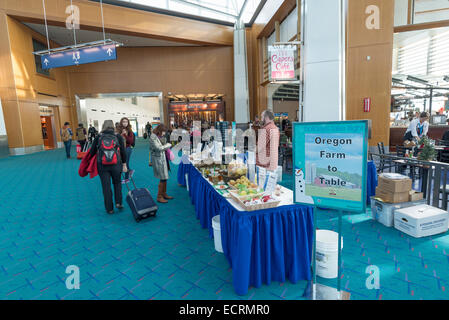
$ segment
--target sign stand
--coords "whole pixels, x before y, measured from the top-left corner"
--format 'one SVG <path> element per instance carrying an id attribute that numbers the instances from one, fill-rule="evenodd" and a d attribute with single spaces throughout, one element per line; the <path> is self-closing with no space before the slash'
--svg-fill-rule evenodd
<path id="1" fill-rule="evenodd" d="M 313 259 L 312 266 L 313 269 L 312 286 L 310 294 L 304 293 L 305 296 L 312 300 L 350 300 L 350 293 L 345 291 L 341 291 L 341 259 L 342 255 L 341 250 L 342 219 L 343 210 L 338 210 L 338 268 L 337 289 L 317 283 L 316 266 L 316 229 L 317 217 L 316 219 L 317 207 L 315 206 L 313 207 L 314 223 L 314 230 L 313 253 Z M 307 293 L 307 287 L 306 290 Z"/>

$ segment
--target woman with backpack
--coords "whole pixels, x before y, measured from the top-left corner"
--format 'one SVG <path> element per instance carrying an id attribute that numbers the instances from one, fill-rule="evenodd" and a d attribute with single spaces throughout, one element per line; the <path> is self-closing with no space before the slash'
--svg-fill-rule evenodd
<path id="1" fill-rule="evenodd" d="M 86 138 L 87 132 L 82 123 L 80 123 L 76 131 L 76 134 L 77 140 L 81 147 L 81 151 L 83 152 L 84 151 L 84 147 L 86 143 L 87 137 Z"/>
<path id="2" fill-rule="evenodd" d="M 106 120 L 103 125 L 101 133 L 94 139 L 90 152 L 92 156 L 97 155 L 97 162 L 98 172 L 101 181 L 104 199 L 104 203 L 107 213 L 112 214 L 114 213 L 114 208 L 111 185 L 111 179 L 114 186 L 114 198 L 116 208 L 123 209 L 122 200 L 121 172 L 127 172 L 126 159 L 127 159 L 125 143 L 123 137 L 115 132 L 114 122 L 111 120 Z"/>
<path id="3" fill-rule="evenodd" d="M 165 143 L 165 136 L 167 129 L 163 124 L 159 124 L 153 131 L 150 137 L 150 146 L 151 162 L 150 167 L 152 165 L 155 178 L 160 180 L 158 188 L 157 201 L 161 203 L 167 203 L 167 200 L 173 199 L 173 197 L 167 195 L 167 181 L 169 177 L 168 170 L 168 162 L 166 154 L 166 150 L 167 150 L 171 147 L 171 143 Z"/>
<path id="4" fill-rule="evenodd" d="M 67 159 L 70 159 L 71 157 L 71 149 L 72 139 L 73 133 L 70 127 L 70 123 L 69 122 L 65 122 L 63 127 L 61 130 L 61 138 L 65 146 L 66 155 Z"/>
<path id="5" fill-rule="evenodd" d="M 121 134 L 124 139 L 126 143 L 126 156 L 127 154 L 126 162 L 128 171 L 125 173 L 125 177 L 124 181 L 121 182 L 124 183 L 128 183 L 129 181 L 129 177 L 133 175 L 134 170 L 131 170 L 129 165 L 132 152 L 135 145 L 135 136 L 128 118 L 124 117 L 120 121 L 118 129 L 120 134 Z"/>

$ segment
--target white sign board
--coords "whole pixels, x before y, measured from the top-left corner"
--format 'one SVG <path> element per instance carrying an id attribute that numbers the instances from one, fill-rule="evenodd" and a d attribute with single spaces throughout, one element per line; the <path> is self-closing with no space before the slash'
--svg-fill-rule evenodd
<path id="1" fill-rule="evenodd" d="M 296 80 L 295 73 L 295 53 L 296 47 L 292 45 L 282 45 L 280 46 L 269 46 L 268 50 L 270 54 L 270 64 L 271 68 L 270 77 L 271 80 Z"/>

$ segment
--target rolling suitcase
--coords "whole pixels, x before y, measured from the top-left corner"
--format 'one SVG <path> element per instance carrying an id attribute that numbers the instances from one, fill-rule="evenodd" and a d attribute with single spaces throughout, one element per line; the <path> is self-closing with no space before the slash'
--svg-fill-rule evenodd
<path id="1" fill-rule="evenodd" d="M 79 151 L 78 153 L 77 151 L 77 159 L 80 160 L 84 158 L 84 157 L 87 153 L 89 149 L 90 143 L 91 142 L 86 142 L 84 146 L 84 149 Z"/>
<path id="2" fill-rule="evenodd" d="M 137 188 L 132 178 L 130 178 L 134 186 L 133 190 L 130 189 L 128 183 L 126 183 L 129 192 L 126 197 L 126 201 L 130 208 L 136 221 L 138 222 L 144 219 L 155 216 L 158 209 L 157 205 L 153 199 L 148 189 L 144 188 Z"/>

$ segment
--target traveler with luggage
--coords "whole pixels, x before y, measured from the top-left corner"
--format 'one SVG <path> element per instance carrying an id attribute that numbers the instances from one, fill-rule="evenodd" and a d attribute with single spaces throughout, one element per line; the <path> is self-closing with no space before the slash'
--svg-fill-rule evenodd
<path id="1" fill-rule="evenodd" d="M 69 122 L 65 122 L 63 127 L 60 132 L 62 141 L 63 141 L 65 147 L 66 155 L 67 159 L 70 159 L 71 155 L 71 149 L 72 139 L 73 133 L 70 127 L 70 123 Z"/>
<path id="2" fill-rule="evenodd" d="M 87 138 L 86 137 L 87 133 L 85 128 L 84 128 L 82 123 L 80 123 L 78 128 L 76 130 L 76 134 L 77 140 L 81 147 L 81 151 L 84 151 L 84 147 L 86 143 Z"/>
<path id="3" fill-rule="evenodd" d="M 125 175 L 124 181 L 121 183 L 125 183 L 129 182 L 129 177 L 133 175 L 134 171 L 135 170 L 131 170 L 129 165 L 132 152 L 135 145 L 135 136 L 128 118 L 125 117 L 120 120 L 119 129 L 119 133 L 121 134 L 125 141 L 126 145 L 126 153 L 127 157 L 126 159 L 127 169 L 128 169 Z"/>
<path id="4" fill-rule="evenodd" d="M 91 142 L 95 139 L 97 135 L 97 131 L 95 127 L 91 125 L 89 125 L 88 134 L 88 141 Z"/>
<path id="5" fill-rule="evenodd" d="M 123 138 L 120 134 L 115 133 L 115 128 L 112 120 L 106 120 L 103 125 L 101 133 L 94 140 L 90 152 L 91 156 L 97 155 L 97 162 L 98 172 L 101 181 L 104 199 L 104 203 L 107 213 L 112 214 L 114 213 L 114 206 L 111 185 L 111 180 L 114 187 L 114 198 L 116 208 L 123 209 L 122 200 L 121 172 L 127 172 L 126 161 L 127 157 L 126 153 L 125 142 Z"/>
<path id="6" fill-rule="evenodd" d="M 174 198 L 167 195 L 167 181 L 169 177 L 168 168 L 168 164 L 166 156 L 166 151 L 171 147 L 171 143 L 162 143 L 160 139 L 164 139 L 167 129 L 163 124 L 159 124 L 153 131 L 150 137 L 150 150 L 152 165 L 154 173 L 155 178 L 160 180 L 159 184 L 158 189 L 157 201 L 161 203 L 168 203 L 166 201 Z"/>

